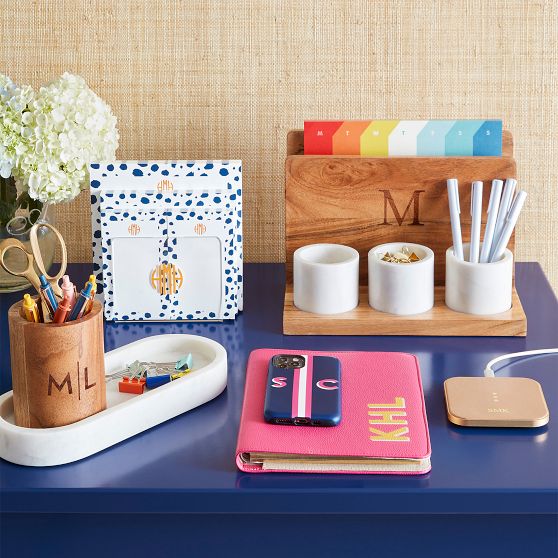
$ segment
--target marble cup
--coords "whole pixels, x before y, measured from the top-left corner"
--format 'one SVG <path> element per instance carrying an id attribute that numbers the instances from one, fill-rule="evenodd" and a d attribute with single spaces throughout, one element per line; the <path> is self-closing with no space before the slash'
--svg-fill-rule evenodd
<path id="1" fill-rule="evenodd" d="M 339 314 L 353 309 L 359 304 L 359 254 L 354 248 L 337 244 L 314 244 L 301 247 L 295 251 L 293 266 L 294 270 L 293 277 L 294 305 L 301 310 L 317 314 Z"/>
<path id="2" fill-rule="evenodd" d="M 371 307 L 379 311 L 397 315 L 410 315 L 423 313 L 431 309 L 434 303 L 434 253 L 430 248 L 417 244 L 402 242 L 395 242 L 377 246 L 371 249 L 368 254 L 368 279 L 369 303 Z M 381 259 L 386 252 L 393 253 L 402 251 L 403 247 L 407 247 L 419 257 L 420 261 L 409 263 L 398 263 L 388 262 Z"/>
<path id="3" fill-rule="evenodd" d="M 513 255 L 510 250 L 506 249 L 504 255 L 499 261 L 490 263 L 473 263 L 457 259 L 454 254 L 453 246 L 447 249 L 446 256 L 445 303 L 451 309 L 458 312 L 479 315 L 488 315 L 501 313 L 510 309 L 512 305 L 513 261 Z M 466 261 L 469 256 L 469 244 L 463 244 L 464 257 Z"/>

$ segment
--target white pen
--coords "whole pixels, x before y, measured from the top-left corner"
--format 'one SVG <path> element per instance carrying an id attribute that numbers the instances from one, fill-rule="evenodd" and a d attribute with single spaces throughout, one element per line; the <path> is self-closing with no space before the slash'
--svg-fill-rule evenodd
<path id="1" fill-rule="evenodd" d="M 490 262 L 494 262 L 498 261 L 502 258 L 513 231 L 526 198 L 528 194 L 521 189 L 517 194 L 513 202 L 513 204 L 509 212 L 500 236 L 494 249 L 493 255 L 491 257 Z"/>
<path id="2" fill-rule="evenodd" d="M 464 260 L 463 253 L 460 219 L 460 209 L 458 185 L 457 179 L 448 179 L 447 184 L 449 205 L 453 242 L 454 255 L 459 260 Z"/>
<path id="3" fill-rule="evenodd" d="M 470 248 L 469 261 L 472 263 L 479 263 L 480 238 L 482 211 L 482 201 L 483 185 L 482 181 L 475 181 L 472 183 L 471 204 L 471 225 Z"/>
<path id="4" fill-rule="evenodd" d="M 494 232 L 493 239 L 488 261 L 492 261 L 492 257 L 494 253 L 494 249 L 504 226 L 509 211 L 512 204 L 513 196 L 517 183 L 516 179 L 508 178 L 505 183 L 501 200 L 497 219 Z"/>
<path id="5" fill-rule="evenodd" d="M 500 202 L 503 185 L 503 180 L 495 179 L 492 184 L 487 212 L 487 219 L 479 263 L 485 263 L 489 262 L 489 257 L 494 235 L 495 228 Z"/>

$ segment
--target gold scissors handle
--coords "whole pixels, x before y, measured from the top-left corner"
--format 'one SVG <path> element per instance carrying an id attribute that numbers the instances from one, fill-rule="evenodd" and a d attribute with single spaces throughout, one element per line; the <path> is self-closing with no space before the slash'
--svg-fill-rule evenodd
<path id="1" fill-rule="evenodd" d="M 44 275 L 51 285 L 54 292 L 58 297 L 62 298 L 62 292 L 58 283 L 61 277 L 66 272 L 67 264 L 67 252 L 65 243 L 61 234 L 56 228 L 47 223 L 36 223 L 30 230 L 29 234 L 31 251 L 29 252 L 24 244 L 20 241 L 16 239 L 6 239 L 0 245 L 0 264 L 6 271 L 12 275 L 25 277 L 39 292 L 40 284 L 39 276 L 35 270 L 35 264 L 40 274 Z M 39 227 L 47 227 L 54 233 L 60 243 L 62 260 L 60 269 L 56 275 L 52 276 L 47 274 L 39 245 L 38 232 Z M 6 255 L 12 250 L 20 250 L 24 254 L 28 264 L 22 269 L 14 269 L 10 267 Z"/>
<path id="2" fill-rule="evenodd" d="M 64 240 L 60 232 L 55 227 L 48 223 L 43 222 L 41 223 L 36 223 L 30 230 L 30 243 L 33 257 L 40 273 L 44 275 L 51 285 L 53 290 L 56 295 L 62 298 L 63 294 L 59 284 L 60 278 L 65 274 L 67 266 L 67 252 Z M 38 235 L 38 231 L 40 227 L 45 227 L 51 230 L 56 236 L 61 248 L 61 263 L 60 268 L 57 274 L 53 276 L 48 275 L 47 271 L 45 268 L 39 244 Z"/>
<path id="3" fill-rule="evenodd" d="M 26 278 L 39 293 L 40 291 L 40 283 L 39 278 L 34 268 L 34 258 L 32 254 L 26 250 L 26 248 L 23 243 L 16 239 L 11 238 L 3 241 L 0 245 L 0 263 L 7 273 L 16 276 L 21 276 Z M 12 250 L 20 250 L 24 255 L 27 261 L 27 266 L 20 270 L 11 269 L 5 259 L 7 255 Z"/>

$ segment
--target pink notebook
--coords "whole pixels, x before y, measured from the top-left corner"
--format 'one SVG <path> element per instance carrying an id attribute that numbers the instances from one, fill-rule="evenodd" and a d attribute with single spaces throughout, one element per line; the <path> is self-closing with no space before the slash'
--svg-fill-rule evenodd
<path id="1" fill-rule="evenodd" d="M 248 361 L 245 392 L 236 455 L 237 466 L 244 472 L 302 472 L 388 474 L 422 474 L 430 471 L 430 442 L 422 387 L 418 362 L 414 355 L 402 353 L 376 352 L 327 352 L 278 349 L 258 349 L 251 353 Z M 268 365 L 271 356 L 279 353 L 334 356 L 341 361 L 342 395 L 342 418 L 339 426 L 325 427 L 272 425 L 265 422 L 263 417 Z"/>

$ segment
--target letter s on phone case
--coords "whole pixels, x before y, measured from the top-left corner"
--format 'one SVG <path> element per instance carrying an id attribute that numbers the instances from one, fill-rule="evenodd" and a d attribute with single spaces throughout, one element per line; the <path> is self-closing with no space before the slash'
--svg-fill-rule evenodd
<path id="1" fill-rule="evenodd" d="M 286 383 L 287 378 L 285 377 L 275 377 L 273 378 L 272 379 L 272 383 L 271 387 L 278 388 L 282 388 L 286 386 L 287 382 Z"/>

